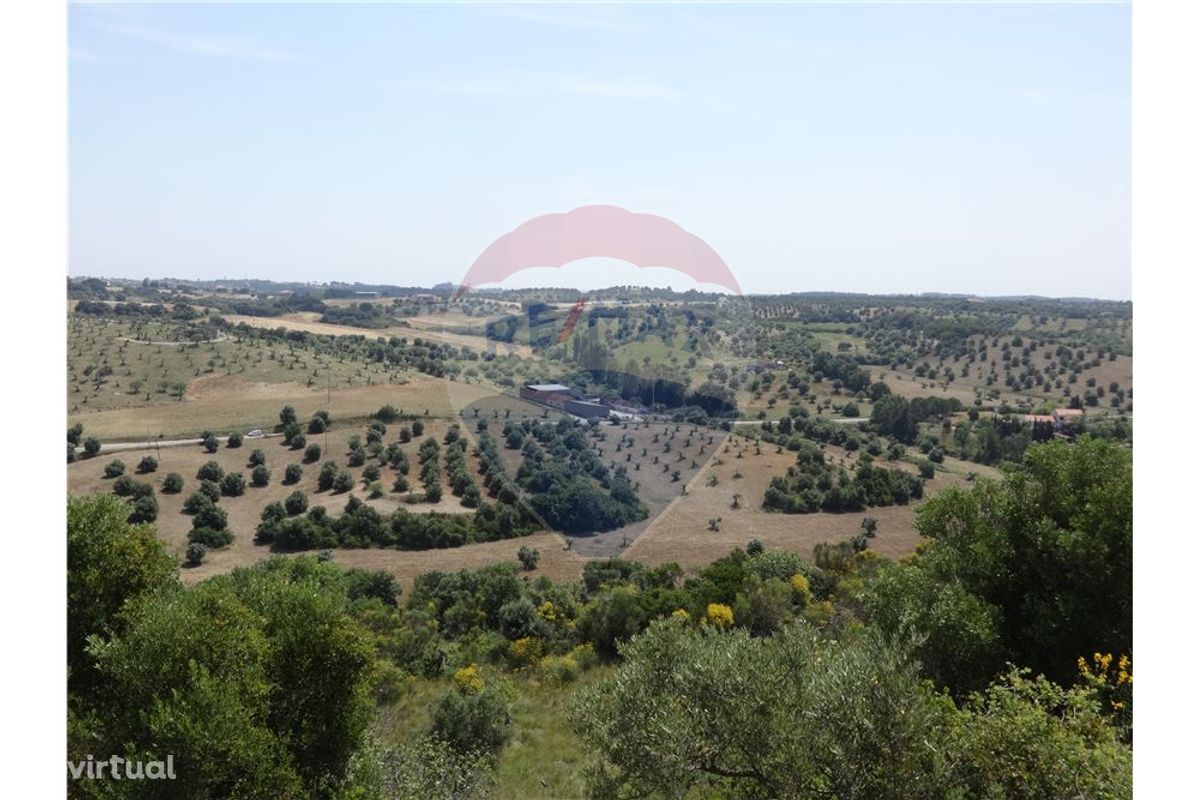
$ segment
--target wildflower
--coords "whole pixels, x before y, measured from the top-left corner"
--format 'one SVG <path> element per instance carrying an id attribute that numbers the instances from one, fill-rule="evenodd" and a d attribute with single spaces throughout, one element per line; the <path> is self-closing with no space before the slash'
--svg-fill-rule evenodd
<path id="1" fill-rule="evenodd" d="M 705 620 L 709 623 L 721 629 L 732 626 L 734 619 L 732 608 L 727 605 L 716 603 L 710 603 L 707 607 Z"/>
<path id="2" fill-rule="evenodd" d="M 460 691 L 466 694 L 475 694 L 482 690 L 484 683 L 477 665 L 472 663 L 469 666 L 461 668 L 454 673 L 453 680 Z"/>

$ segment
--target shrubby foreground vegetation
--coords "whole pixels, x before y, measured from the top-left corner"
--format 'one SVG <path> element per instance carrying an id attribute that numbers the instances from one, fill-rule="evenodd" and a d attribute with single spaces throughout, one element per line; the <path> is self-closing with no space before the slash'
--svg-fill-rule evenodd
<path id="1" fill-rule="evenodd" d="M 279 557 L 184 589 L 150 524 L 130 523 L 130 501 L 109 495 L 68 501 L 69 756 L 100 752 L 153 760 L 174 753 L 178 782 L 72 782 L 70 791 L 80 797 L 462 798 L 479 797 L 838 798 L 1120 798 L 1131 797 L 1131 453 L 1119 444 L 1085 438 L 1034 445 L 1000 480 L 939 492 L 918 510 L 918 525 L 927 540 L 916 555 L 894 564 L 847 543 L 820 546 L 813 560 L 754 544 L 689 575 L 671 564 L 654 568 L 618 559 L 589 561 L 580 582 L 530 581 L 514 563 L 420 576 L 404 601 L 390 575 L 341 568 L 318 556 Z M 568 713 L 531 715 L 530 700 Z M 553 729 L 552 744 L 530 748 L 540 731 Z M 487 483 L 504 488 L 498 472 Z"/>

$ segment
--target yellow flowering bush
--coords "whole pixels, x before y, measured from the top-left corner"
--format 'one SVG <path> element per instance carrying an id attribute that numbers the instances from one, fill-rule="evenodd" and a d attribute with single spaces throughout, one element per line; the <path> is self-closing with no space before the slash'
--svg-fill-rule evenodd
<path id="1" fill-rule="evenodd" d="M 1102 704 L 1104 713 L 1111 716 L 1116 725 L 1126 727 L 1131 726 L 1132 710 L 1132 682 L 1131 661 L 1126 654 L 1120 655 L 1118 659 L 1114 659 L 1112 654 L 1095 652 L 1090 661 L 1080 655 L 1077 662 L 1081 682 L 1095 692 Z"/>
<path id="2" fill-rule="evenodd" d="M 555 608 L 552 602 L 547 600 L 536 608 L 538 615 L 547 620 L 553 622 L 556 618 L 556 613 Z"/>
<path id="3" fill-rule="evenodd" d="M 806 576 L 801 573 L 797 573 L 792 575 L 789 581 L 792 591 L 797 597 L 802 606 L 806 606 L 811 603 L 812 597 L 809 581 Z"/>
<path id="4" fill-rule="evenodd" d="M 671 613 L 672 618 L 678 619 L 684 621 L 689 621 L 691 618 L 691 614 L 685 609 L 679 608 Z"/>
<path id="5" fill-rule="evenodd" d="M 476 694 L 483 689 L 484 683 L 479 669 L 477 665 L 472 663 L 468 666 L 461 668 L 454 673 L 453 679 L 458 689 L 465 694 Z"/>
<path id="6" fill-rule="evenodd" d="M 509 653 L 517 662 L 528 665 L 535 665 L 540 661 L 543 651 L 543 644 L 540 638 L 534 637 L 525 637 L 514 641 L 509 646 Z"/>
<path id="7" fill-rule="evenodd" d="M 707 623 L 711 624 L 720 629 L 731 627 L 734 621 L 733 609 L 728 605 L 716 603 L 711 603 L 707 606 L 705 619 Z"/>

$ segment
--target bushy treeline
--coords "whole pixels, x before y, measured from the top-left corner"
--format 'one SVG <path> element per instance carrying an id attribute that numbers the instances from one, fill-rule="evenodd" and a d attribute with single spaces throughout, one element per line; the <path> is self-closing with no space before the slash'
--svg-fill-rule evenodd
<path id="1" fill-rule="evenodd" d="M 371 547 L 390 547 L 409 550 L 450 548 L 478 542 L 493 541 L 527 535 L 537 529 L 536 523 L 514 506 L 502 503 L 492 504 L 481 502 L 474 514 L 413 513 L 401 508 L 386 516 L 352 495 L 341 515 L 331 516 L 323 506 L 315 506 L 301 514 L 290 516 L 282 504 L 274 503 L 265 508 L 255 536 L 255 543 L 271 545 L 277 551 L 294 551 L 340 547 L 360 548 Z"/>
<path id="2" fill-rule="evenodd" d="M 212 316 L 213 322 L 229 329 L 240 338 L 273 342 L 282 342 L 305 346 L 316 352 L 348 359 L 364 359 L 399 368 L 412 369 L 434 377 L 446 377 L 461 372 L 459 361 L 478 361 L 492 358 L 489 354 L 482 356 L 471 348 L 429 341 L 418 336 L 412 338 L 391 336 L 387 338 L 363 335 L 332 336 L 285 328 L 260 328 L 241 323 L 231 326 L 220 317 Z"/>
<path id="3" fill-rule="evenodd" d="M 903 505 L 923 497 L 923 482 L 921 478 L 899 469 L 876 466 L 868 455 L 864 455 L 853 472 L 834 468 L 827 460 L 824 452 L 814 445 L 803 443 L 797 449 L 796 464 L 789 467 L 784 475 L 773 478 L 762 500 L 767 509 L 786 513 L 839 512 L 860 511 L 873 506 Z"/>
<path id="4" fill-rule="evenodd" d="M 511 423 L 505 427 L 506 442 L 520 447 L 524 458 L 515 478 L 518 485 L 530 495 L 529 505 L 551 528 L 569 534 L 583 534 L 614 529 L 646 517 L 649 511 L 640 501 L 624 467 L 610 469 L 598 456 L 588 438 L 589 428 L 564 417 L 555 423 L 525 420 L 519 424 Z"/>
<path id="5" fill-rule="evenodd" d="M 185 303 L 175 303 L 169 307 L 162 303 L 146 304 L 131 302 L 117 302 L 111 303 L 99 301 L 79 300 L 75 307 L 75 313 L 96 316 L 171 318 L 179 320 L 190 320 L 197 317 L 198 313 L 192 306 Z"/>
<path id="6" fill-rule="evenodd" d="M 374 303 L 360 303 L 355 305 L 345 306 L 328 306 L 323 308 L 323 314 L 319 321 L 324 323 L 344 325 L 363 328 L 386 328 L 398 324 L 398 320 L 387 312 L 382 305 Z"/>
<path id="7" fill-rule="evenodd" d="M 920 423 L 934 417 L 940 417 L 963 410 L 963 405 L 957 398 L 927 397 L 918 397 L 910 400 L 895 394 L 887 394 L 879 399 L 873 407 L 870 419 L 871 426 L 879 433 L 893 437 L 899 441 L 910 444 L 916 440 Z"/>

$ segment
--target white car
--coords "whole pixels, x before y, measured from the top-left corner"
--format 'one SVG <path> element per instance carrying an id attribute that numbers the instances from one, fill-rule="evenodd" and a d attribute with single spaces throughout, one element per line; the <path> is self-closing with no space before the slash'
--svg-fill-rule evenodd
<path id="1" fill-rule="evenodd" d="M 250 431 L 246 434 L 246 438 L 261 438 L 265 435 L 261 429 L 255 429 Z"/>

